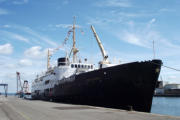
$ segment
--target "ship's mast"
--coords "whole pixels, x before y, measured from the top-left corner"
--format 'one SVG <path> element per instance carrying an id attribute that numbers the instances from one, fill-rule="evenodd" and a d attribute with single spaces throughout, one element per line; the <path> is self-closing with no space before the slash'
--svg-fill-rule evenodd
<path id="1" fill-rule="evenodd" d="M 76 48 L 76 44 L 75 35 L 75 16 L 74 16 L 73 29 L 73 49 L 72 47 L 73 55 L 73 62 L 76 62 L 76 55 L 79 50 Z"/>
<path id="2" fill-rule="evenodd" d="M 66 45 L 66 42 L 68 39 L 70 35 L 70 32 L 73 32 L 73 45 L 71 51 L 72 53 L 73 51 L 73 62 L 76 62 L 76 55 L 78 51 L 79 53 L 79 51 L 76 47 L 75 32 L 75 27 L 76 29 L 75 22 L 75 16 L 74 18 L 74 22 L 73 23 L 72 30 L 68 32 L 68 36 L 67 37 L 64 41 L 62 45 L 63 46 L 60 46 L 57 48 L 53 50 L 53 52 L 58 51 L 56 50 L 60 50 L 58 49 L 64 46 L 65 43 Z M 50 53 L 50 51 L 48 48 L 47 55 L 47 71 L 50 67 L 50 58 L 53 53 Z"/>

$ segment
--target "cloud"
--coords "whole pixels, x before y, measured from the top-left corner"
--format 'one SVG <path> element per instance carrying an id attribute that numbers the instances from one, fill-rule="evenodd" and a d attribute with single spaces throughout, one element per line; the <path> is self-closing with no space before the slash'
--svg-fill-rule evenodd
<path id="1" fill-rule="evenodd" d="M 32 65 L 32 61 L 28 59 L 22 59 L 19 61 L 19 65 L 24 66 L 31 66 Z"/>
<path id="2" fill-rule="evenodd" d="M 30 28 L 29 27 L 15 26 L 15 28 L 20 29 L 29 34 L 35 37 L 40 40 L 44 41 L 50 45 L 53 45 L 51 46 L 57 47 L 57 43 L 54 42 L 50 39 L 44 36 L 39 34 Z"/>
<path id="3" fill-rule="evenodd" d="M 7 1 L 5 0 L 0 0 L 0 3 Z"/>
<path id="4" fill-rule="evenodd" d="M 64 5 L 65 5 L 69 4 L 69 0 L 65 0 L 61 3 Z"/>
<path id="5" fill-rule="evenodd" d="M 157 20 L 154 18 L 148 23 L 152 24 Z"/>
<path id="6" fill-rule="evenodd" d="M 109 14 L 111 14 L 113 16 L 124 18 L 124 17 L 128 18 L 143 17 L 147 17 L 157 15 L 157 13 L 156 12 L 144 11 L 139 11 L 133 12 L 135 11 L 131 12 L 125 12 L 121 10 L 112 10 L 112 12 L 111 10 Z"/>
<path id="7" fill-rule="evenodd" d="M 99 25 L 103 25 L 101 26 L 107 25 L 111 23 L 121 23 L 122 21 L 121 17 L 117 18 L 114 18 L 112 15 L 111 18 L 102 17 L 100 18 L 101 17 L 90 18 L 89 16 L 87 22 L 88 20 L 87 24 L 89 25 L 93 25 L 91 24 L 96 25 L 94 24 Z"/>
<path id="8" fill-rule="evenodd" d="M 171 48 L 176 49 L 180 49 L 180 46 L 176 45 L 172 43 L 161 35 L 160 33 L 154 30 L 152 30 L 148 28 L 149 26 L 145 27 L 147 28 L 136 29 L 135 31 L 130 31 L 126 30 L 122 32 L 122 34 L 117 33 L 116 35 L 119 39 L 131 44 L 142 47 L 148 48 L 152 48 L 152 41 L 154 40 L 156 44 L 161 44 L 162 46 L 159 46 L 160 49 L 160 47 L 164 49 Z M 162 47 L 163 45 L 164 47 Z"/>
<path id="9" fill-rule="evenodd" d="M 123 17 L 138 17 L 147 16 L 147 14 L 143 13 L 135 13 L 131 12 L 133 13 L 127 12 L 116 12 L 113 14 Z"/>
<path id="10" fill-rule="evenodd" d="M 6 65 L 5 63 L 5 67 L 11 69 L 13 69 L 17 67 L 16 65 L 11 63 L 7 63 Z"/>
<path id="11" fill-rule="evenodd" d="M 0 45 L 0 54 L 2 54 L 7 55 L 12 53 L 13 51 L 13 46 L 11 44 L 7 43 L 8 44 Z"/>
<path id="12" fill-rule="evenodd" d="M 16 5 L 19 5 L 26 4 L 30 1 L 28 0 L 18 0 L 11 2 Z"/>
<path id="13" fill-rule="evenodd" d="M 46 70 L 46 58 L 45 60 L 37 59 L 33 59 L 33 60 L 26 58 L 21 58 L 14 56 L 12 56 L 0 55 L 0 66 L 1 70 L 0 79 L 1 77 L 0 83 L 2 79 L 4 81 L 2 82 L 9 84 L 9 88 L 8 91 L 11 92 L 16 92 L 15 89 L 17 87 L 12 85 L 16 85 L 16 80 L 15 82 L 16 76 L 16 71 L 20 72 L 21 74 L 21 80 L 28 80 L 30 84 L 32 80 L 36 77 L 37 73 L 41 73 L 41 72 Z"/>
<path id="14" fill-rule="evenodd" d="M 55 26 L 55 27 L 60 28 L 71 28 L 72 26 L 72 24 L 58 24 L 56 25 Z"/>
<path id="15" fill-rule="evenodd" d="M 129 25 L 130 28 L 127 27 L 126 30 L 122 30 L 114 32 L 115 34 L 119 39 L 124 41 L 130 44 L 131 44 L 142 47 L 148 48 L 152 48 L 152 43 L 154 40 L 156 44 L 162 45 L 163 46 L 159 46 L 158 49 L 160 48 L 163 51 L 167 51 L 164 49 L 169 49 L 167 48 L 174 49 L 180 49 L 180 46 L 172 43 L 173 42 L 163 37 L 160 32 L 157 31 L 153 29 L 153 25 L 156 21 L 155 17 L 154 19 L 153 17 L 150 21 L 145 24 L 141 24 L 141 26 L 138 25 L 133 22 L 133 25 Z M 174 53 L 173 51 L 171 54 Z"/>
<path id="16" fill-rule="evenodd" d="M 0 0 L 0 3 L 6 2 L 10 2 L 10 4 L 19 5 L 26 4 L 30 1 L 28 0 Z"/>
<path id="17" fill-rule="evenodd" d="M 10 28 L 11 26 L 7 24 L 2 26 L 4 28 Z"/>
<path id="18" fill-rule="evenodd" d="M 10 13 L 6 10 L 1 8 L 0 8 L 0 15 L 6 15 Z"/>
<path id="19" fill-rule="evenodd" d="M 0 34 L 2 34 L 7 38 L 14 39 L 28 43 L 29 43 L 29 39 L 21 35 L 11 32 L 0 30 Z M 10 27 L 10 25 L 6 25 L 3 27 L 7 27 L 5 28 Z"/>
<path id="20" fill-rule="evenodd" d="M 20 35 L 16 34 L 14 34 L 13 37 L 18 40 L 23 41 L 28 43 L 30 41 L 28 39 Z"/>
<path id="21" fill-rule="evenodd" d="M 174 75 L 172 75 L 168 77 L 171 79 L 174 79 L 178 77 Z"/>
<path id="22" fill-rule="evenodd" d="M 125 32 L 121 38 L 123 40 L 131 44 L 138 45 L 138 46 L 147 47 L 147 48 L 149 47 L 145 45 L 142 41 L 141 37 L 136 34 L 128 32 Z M 120 36 L 119 35 L 119 37 L 120 37 Z"/>
<path id="23" fill-rule="evenodd" d="M 126 22 L 127 25 L 131 27 L 133 27 L 135 23 L 133 23 L 135 22 L 131 20 L 131 21 Z"/>
<path id="24" fill-rule="evenodd" d="M 161 12 L 171 12 L 176 11 L 174 9 L 162 8 L 158 11 Z"/>
<path id="25" fill-rule="evenodd" d="M 24 54 L 26 57 L 34 59 L 41 59 L 45 57 L 46 57 L 47 53 L 47 49 L 41 50 L 43 48 L 39 46 L 34 46 L 30 48 L 25 51 Z"/>
<path id="26" fill-rule="evenodd" d="M 122 24 L 127 23 L 128 25 L 127 21 L 131 20 L 132 21 L 132 19 L 146 17 L 154 16 L 156 13 L 142 12 L 126 12 L 114 10 L 113 10 L 111 11 L 110 11 L 104 15 L 100 14 L 102 15 L 98 15 L 101 17 L 87 17 L 87 22 L 88 20 L 87 24 L 92 24 L 103 25 L 107 25 L 113 23 L 113 24 L 117 24 L 121 23 Z M 155 19 L 154 19 L 155 21 L 154 22 L 157 20 Z M 131 24 L 132 26 L 132 22 L 129 25 Z"/>
<path id="27" fill-rule="evenodd" d="M 104 1 L 99 1 L 95 3 L 96 6 L 101 7 L 131 7 L 132 6 L 130 2 L 127 0 L 106 0 Z"/>
<path id="28" fill-rule="evenodd" d="M 9 38 L 18 40 L 26 42 L 26 43 L 37 44 L 45 45 L 48 44 L 48 47 L 50 45 L 54 47 L 57 47 L 57 43 L 53 41 L 49 38 L 44 35 L 42 35 L 30 28 L 25 26 L 14 25 L 10 25 L 6 24 L 7 25 L 4 25 L 0 28 L 6 28 L 6 32 L 5 30 L 0 30 L 0 34 L 4 35 L 5 38 Z M 19 34 L 17 34 L 13 32 L 8 32 L 7 30 L 19 31 L 20 32 L 24 34 L 25 32 L 26 36 L 26 37 Z"/>
<path id="29" fill-rule="evenodd" d="M 53 28 L 72 28 L 74 26 L 71 24 L 58 24 L 54 25 L 50 24 L 49 26 L 48 24 L 48 27 Z M 79 25 L 75 25 L 76 28 L 81 28 L 83 27 Z"/>

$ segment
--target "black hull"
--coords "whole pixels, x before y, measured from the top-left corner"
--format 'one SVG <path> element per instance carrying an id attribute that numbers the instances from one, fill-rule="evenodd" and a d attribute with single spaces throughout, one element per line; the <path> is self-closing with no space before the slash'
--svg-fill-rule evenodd
<path id="1" fill-rule="evenodd" d="M 101 69 L 85 73 L 80 74 L 73 77 L 71 77 L 75 80 L 65 82 L 55 86 L 51 91 L 50 94 L 46 92 L 42 95 L 35 94 L 31 96 L 34 98 L 41 99 L 55 99 L 60 101 L 65 102 L 76 104 L 83 104 L 97 106 L 107 107 L 127 110 L 127 109 L 131 108 L 136 111 L 150 112 L 152 103 L 152 100 L 154 92 L 162 64 L 161 60 L 151 60 L 153 61 L 137 62 L 129 63 L 115 66 Z"/>

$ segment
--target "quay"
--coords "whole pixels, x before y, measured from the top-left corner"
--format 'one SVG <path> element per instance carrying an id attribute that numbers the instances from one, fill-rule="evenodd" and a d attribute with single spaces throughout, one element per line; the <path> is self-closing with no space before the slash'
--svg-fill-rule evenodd
<path id="1" fill-rule="evenodd" d="M 112 109 L 99 107 L 95 107 L 82 105 L 75 105 L 60 103 L 36 100 L 27 100 L 19 98 L 12 96 L 8 96 L 7 98 L 3 96 L 0 96 L 0 120 L 180 120 L 180 117 L 168 116 L 149 113 L 138 112 L 132 111 L 128 111 L 116 109 Z"/>

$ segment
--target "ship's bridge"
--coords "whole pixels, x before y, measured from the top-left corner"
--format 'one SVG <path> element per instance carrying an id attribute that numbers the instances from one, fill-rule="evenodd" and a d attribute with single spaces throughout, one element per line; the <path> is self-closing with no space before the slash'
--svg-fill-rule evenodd
<path id="1" fill-rule="evenodd" d="M 57 62 L 58 62 L 57 66 L 61 68 L 70 68 L 76 70 L 77 73 L 78 71 L 78 73 L 90 71 L 95 69 L 95 66 L 92 64 L 87 63 L 75 62 L 70 62 L 68 58 L 64 57 L 60 58 L 59 58 Z"/>

